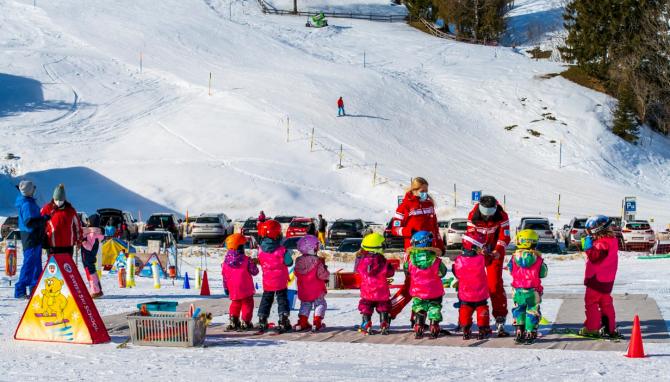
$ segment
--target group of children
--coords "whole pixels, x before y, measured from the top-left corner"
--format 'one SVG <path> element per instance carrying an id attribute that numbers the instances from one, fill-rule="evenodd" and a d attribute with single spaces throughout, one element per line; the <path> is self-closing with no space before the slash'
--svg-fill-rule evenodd
<path id="1" fill-rule="evenodd" d="M 294 262 L 291 253 L 281 245 L 282 233 L 280 223 L 268 219 L 259 228 L 260 250 L 256 260 L 245 256 L 245 237 L 240 234 L 231 235 L 226 242 L 228 250 L 222 265 L 225 286 L 231 299 L 229 330 L 244 330 L 253 328 L 252 320 L 255 291 L 253 277 L 259 273 L 256 263 L 263 269 L 263 293 L 258 313 L 258 330 L 265 331 L 269 329 L 268 318 L 275 296 L 278 303 L 279 320 L 275 328 L 278 332 L 320 330 L 324 327 L 323 320 L 327 306 L 325 298 L 327 291 L 326 284 L 330 275 L 324 260 L 317 255 L 321 244 L 316 236 L 308 235 L 300 239 L 297 246 L 300 256 L 295 260 L 294 273 L 297 280 L 297 293 L 301 303 L 298 322 L 291 327 L 288 298 L 289 268 Z M 620 337 L 617 329 L 611 295 L 618 264 L 618 244 L 607 217 L 598 215 L 589 219 L 586 224 L 588 235 L 583 239 L 582 246 L 587 256 L 585 281 L 586 289 L 585 303 L 586 321 L 580 335 Z M 407 280 L 408 293 L 412 300 L 412 325 L 416 338 L 422 338 L 427 328 L 432 339 L 449 332 L 440 328 L 447 269 L 441 259 L 441 250 L 431 247 L 434 240 L 432 233 L 422 230 L 413 234 L 403 267 Z M 491 255 L 486 247 L 484 235 L 470 229 L 463 237 L 461 254 L 454 261 L 452 269 L 456 282 L 450 284 L 458 290 L 458 329 L 462 331 L 464 341 L 472 338 L 473 314 L 476 314 L 477 339 L 485 339 L 491 336 L 488 301 L 489 291 L 486 275 L 486 257 Z M 515 342 L 530 344 L 536 340 L 541 316 L 540 306 L 543 290 L 541 279 L 547 276 L 548 269 L 540 253 L 535 249 L 539 238 L 534 230 L 521 230 L 516 237 L 516 249 L 507 265 L 512 278 L 514 308 L 512 312 L 516 329 Z M 391 322 L 391 295 L 389 281 L 396 271 L 384 256 L 384 236 L 372 232 L 363 238 L 354 268 L 360 277 L 360 300 L 358 306 L 362 320 L 359 330 L 366 334 L 372 334 L 372 316 L 375 310 L 379 315 L 380 334 L 388 335 Z M 309 315 L 314 310 L 313 323 L 309 323 Z"/>

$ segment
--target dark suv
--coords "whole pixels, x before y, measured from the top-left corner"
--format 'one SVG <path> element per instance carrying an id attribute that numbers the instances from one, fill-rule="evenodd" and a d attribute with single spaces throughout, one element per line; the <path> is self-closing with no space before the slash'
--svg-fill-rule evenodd
<path id="1" fill-rule="evenodd" d="M 386 248 L 391 249 L 404 249 L 404 238 L 397 236 L 392 233 L 392 225 L 393 219 L 391 219 L 387 225 L 384 231 L 384 235 Z"/>
<path id="2" fill-rule="evenodd" d="M 104 231 L 104 228 L 110 221 L 112 226 L 118 229 L 123 225 L 126 227 L 126 231 L 121 234 L 122 238 L 131 240 L 136 238 L 138 235 L 138 230 L 136 222 L 130 214 L 121 210 L 112 208 L 103 208 L 97 210 L 96 213 L 98 217 L 97 221 L 100 228 Z M 89 221 L 92 219 L 89 216 Z M 97 219 L 93 218 L 94 222 Z"/>
<path id="3" fill-rule="evenodd" d="M 257 241 L 258 239 L 258 222 L 256 218 L 248 218 L 243 225 L 241 229 L 241 234 L 245 236 L 249 236 L 254 237 Z"/>
<path id="4" fill-rule="evenodd" d="M 145 231 L 167 231 L 171 232 L 174 238 L 178 240 L 183 240 L 183 236 L 180 231 L 179 223 L 175 215 L 170 213 L 155 213 L 150 216 L 145 225 Z"/>
<path id="5" fill-rule="evenodd" d="M 2 239 L 6 237 L 14 230 L 18 229 L 18 216 L 9 216 L 11 217 L 7 217 L 0 227 L 0 239 Z"/>
<path id="6" fill-rule="evenodd" d="M 367 227 L 361 219 L 337 219 L 331 226 L 328 232 L 327 241 L 329 247 L 338 247 L 344 239 L 351 238 L 362 238 L 366 232 Z"/>

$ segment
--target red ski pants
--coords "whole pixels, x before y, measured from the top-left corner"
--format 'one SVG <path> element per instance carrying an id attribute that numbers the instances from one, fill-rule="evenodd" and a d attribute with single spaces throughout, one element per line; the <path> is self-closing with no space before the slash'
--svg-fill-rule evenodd
<path id="1" fill-rule="evenodd" d="M 461 301 L 459 311 L 459 326 L 466 328 L 470 328 L 473 322 L 472 315 L 476 311 L 477 316 L 477 324 L 478 328 L 486 328 L 490 327 L 490 321 L 489 308 L 487 302 L 474 304 Z"/>
<path id="2" fill-rule="evenodd" d="M 607 318 L 610 332 L 616 328 L 615 311 L 612 297 L 610 293 L 605 294 L 597 291 L 594 289 L 587 287 L 585 294 L 585 311 L 586 315 L 585 326 L 588 331 L 597 331 L 603 326 L 603 317 Z"/>
<path id="3" fill-rule="evenodd" d="M 242 321 L 246 322 L 250 322 L 252 320 L 254 307 L 254 302 L 253 295 L 244 299 L 235 300 L 231 300 L 229 311 L 230 316 L 236 317 L 240 317 L 240 312 Z"/>
<path id="4" fill-rule="evenodd" d="M 496 260 L 492 258 L 490 263 L 486 267 L 488 286 L 489 289 L 493 316 L 496 318 L 501 317 L 505 318 L 508 314 L 507 303 L 507 297 L 503 285 L 503 280 L 502 276 L 504 257 L 502 256 Z"/>

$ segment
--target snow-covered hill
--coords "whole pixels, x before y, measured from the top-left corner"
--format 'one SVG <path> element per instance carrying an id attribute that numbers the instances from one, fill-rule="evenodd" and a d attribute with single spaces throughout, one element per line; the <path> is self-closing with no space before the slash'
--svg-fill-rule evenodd
<path id="1" fill-rule="evenodd" d="M 557 63 L 531 60 L 509 48 L 468 45 L 434 38 L 402 24 L 333 19 L 326 29 L 305 28 L 303 17 L 264 16 L 255 1 L 205 0 L 146 2 L 130 1 L 37 1 L 0 0 L 0 87 L 15 89 L 0 94 L 0 153 L 14 152 L 21 159 L 1 162 L 21 175 L 36 179 L 44 201 L 58 182 L 64 182 L 76 207 L 89 211 L 108 205 L 141 212 L 143 216 L 158 210 L 173 210 L 182 213 L 222 210 L 237 218 L 255 214 L 260 207 L 269 212 L 386 219 L 411 176 L 427 176 L 444 216 L 466 210 L 470 191 L 480 189 L 499 196 L 516 217 L 524 213 L 553 215 L 560 192 L 562 218 L 601 211 L 618 215 L 622 196 L 637 195 L 641 216 L 653 216 L 660 222 L 669 220 L 668 140 L 645 131 L 641 147 L 625 144 L 606 130 L 613 100 L 551 75 L 564 69 Z M 1 179 L 0 214 L 12 212 L 12 181 Z M 337 119 L 335 101 L 343 95 L 348 115 Z M 333 0 L 328 3 L 342 8 L 365 0 Z M 457 184 L 458 208 L 453 210 L 453 184 Z M 342 170 L 337 168 L 340 144 L 344 153 Z M 381 179 L 373 187 L 374 163 Z M 311 130 L 315 130 L 315 145 L 310 153 Z M 562 166 L 559 170 L 559 141 L 562 145 Z M 212 72 L 211 96 L 207 87 Z"/>

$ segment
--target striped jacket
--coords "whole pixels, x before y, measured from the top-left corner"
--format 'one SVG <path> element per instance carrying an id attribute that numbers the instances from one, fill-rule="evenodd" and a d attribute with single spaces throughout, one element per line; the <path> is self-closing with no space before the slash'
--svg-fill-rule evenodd
<path id="1" fill-rule="evenodd" d="M 405 249 L 410 247 L 410 240 L 413 232 L 424 231 L 432 232 L 434 236 L 434 242 L 432 246 L 444 251 L 444 245 L 440 235 L 433 201 L 430 198 L 423 202 L 409 191 L 405 196 L 402 202 L 398 207 L 392 221 L 391 228 L 393 235 L 405 238 Z"/>
<path id="2" fill-rule="evenodd" d="M 505 255 L 505 249 L 510 242 L 510 226 L 508 214 L 503 210 L 502 205 L 498 205 L 495 214 L 488 220 L 484 220 L 479 210 L 479 204 L 477 203 L 468 215 L 468 230 L 475 230 L 485 236 L 486 247 L 490 250 L 496 250 L 500 255 Z"/>

